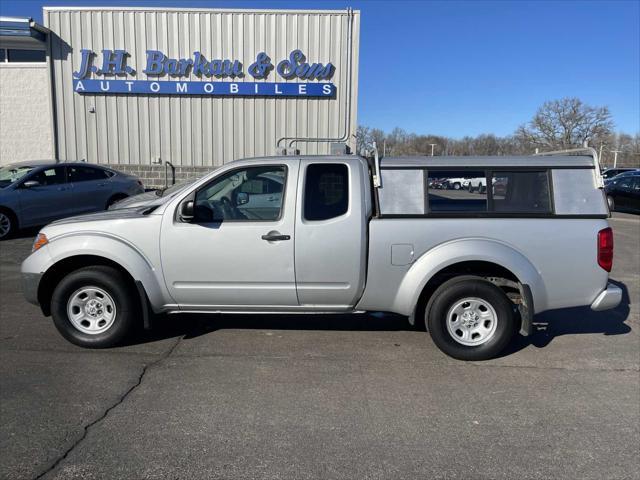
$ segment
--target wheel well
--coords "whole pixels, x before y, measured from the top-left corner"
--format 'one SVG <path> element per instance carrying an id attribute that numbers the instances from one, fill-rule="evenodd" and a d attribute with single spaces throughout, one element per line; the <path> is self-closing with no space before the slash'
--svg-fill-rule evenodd
<path id="1" fill-rule="evenodd" d="M 444 268 L 437 273 L 427 282 L 420 295 L 414 314 L 414 322 L 418 319 L 424 317 L 425 311 L 433 294 L 439 286 L 452 278 L 464 275 L 471 275 L 484 278 L 493 283 L 504 290 L 510 300 L 515 303 L 521 303 L 519 285 L 521 285 L 519 279 L 509 270 L 495 263 L 483 261 L 467 261 L 454 264 Z"/>
<path id="2" fill-rule="evenodd" d="M 135 280 L 127 270 L 119 264 L 107 258 L 93 255 L 79 255 L 66 258 L 58 262 L 49 268 L 44 274 L 39 283 L 38 292 L 38 301 L 41 307 L 43 314 L 47 316 L 51 315 L 51 298 L 56 285 L 68 274 L 80 268 L 97 265 L 110 266 L 122 273 L 129 287 L 135 292 L 136 290 Z"/>

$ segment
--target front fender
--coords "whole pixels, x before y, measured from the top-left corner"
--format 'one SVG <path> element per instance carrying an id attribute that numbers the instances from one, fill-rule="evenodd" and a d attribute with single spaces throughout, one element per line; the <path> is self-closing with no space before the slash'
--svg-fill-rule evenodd
<path id="1" fill-rule="evenodd" d="M 402 280 L 394 300 L 392 311 L 412 317 L 422 291 L 432 277 L 445 268 L 455 264 L 470 261 L 487 261 L 501 266 L 512 272 L 522 284 L 528 285 L 531 290 L 535 312 L 546 310 L 547 294 L 540 274 L 524 255 L 508 244 L 493 239 L 475 238 L 466 239 L 454 240 L 441 244 L 425 253 L 415 261 Z"/>
<path id="2" fill-rule="evenodd" d="M 55 264 L 70 257 L 88 255 L 106 258 L 120 265 L 132 276 L 134 280 L 142 283 L 152 306 L 155 311 L 159 311 L 163 305 L 167 303 L 165 299 L 170 298 L 162 280 L 160 268 L 140 248 L 120 236 L 104 232 L 94 232 L 85 231 L 63 234 L 50 239 L 49 243 L 32 254 L 22 263 L 22 273 L 44 273 Z"/>

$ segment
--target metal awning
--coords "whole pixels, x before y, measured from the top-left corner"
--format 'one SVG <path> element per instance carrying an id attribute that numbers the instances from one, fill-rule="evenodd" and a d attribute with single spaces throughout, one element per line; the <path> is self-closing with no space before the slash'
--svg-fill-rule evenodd
<path id="1" fill-rule="evenodd" d="M 0 17 L 0 48 L 44 49 L 46 46 L 47 35 L 50 31 L 45 27 L 38 24 L 30 18 L 8 17 Z"/>

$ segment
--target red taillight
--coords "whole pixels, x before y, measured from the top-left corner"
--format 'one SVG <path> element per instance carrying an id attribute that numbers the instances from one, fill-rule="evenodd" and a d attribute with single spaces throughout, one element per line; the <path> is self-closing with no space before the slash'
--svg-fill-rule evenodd
<path id="1" fill-rule="evenodd" d="M 609 273 L 611 271 L 613 262 L 613 249 L 614 245 L 613 234 L 613 230 L 609 227 L 598 231 L 598 265 Z"/>

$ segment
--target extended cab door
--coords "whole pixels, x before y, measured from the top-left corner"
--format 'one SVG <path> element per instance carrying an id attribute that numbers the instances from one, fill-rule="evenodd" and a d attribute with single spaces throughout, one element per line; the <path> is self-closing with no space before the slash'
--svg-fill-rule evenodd
<path id="1" fill-rule="evenodd" d="M 180 203 L 168 208 L 164 215 L 161 232 L 161 259 L 166 285 L 175 302 L 183 309 L 192 310 L 218 308 L 222 310 L 237 310 L 238 306 L 256 310 L 279 309 L 298 306 L 295 284 L 294 261 L 294 232 L 296 191 L 299 160 L 294 159 L 263 163 L 249 163 L 226 170 L 195 190 L 194 217 L 191 222 L 182 222 L 177 214 Z"/>
<path id="2" fill-rule="evenodd" d="M 368 171 L 363 160 L 353 156 L 353 159 L 319 160 L 305 159 L 301 161 L 298 188 L 298 202 L 296 214 L 295 259 L 297 291 L 300 304 L 321 310 L 338 310 L 351 308 L 361 296 L 364 288 L 367 246 L 367 224 L 371 208 Z"/>

